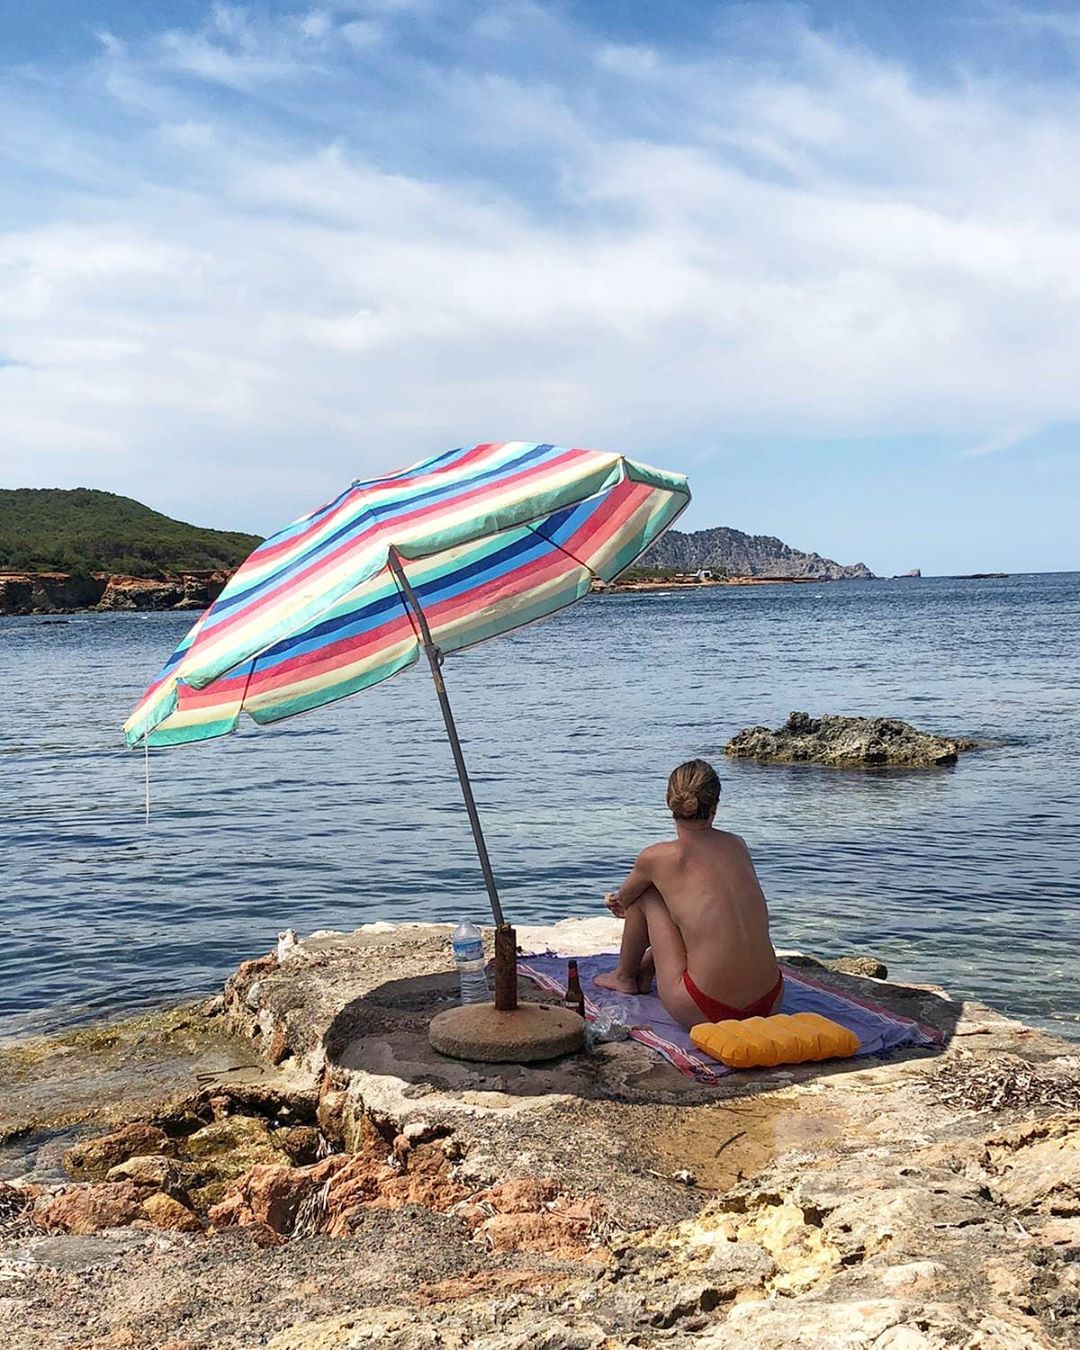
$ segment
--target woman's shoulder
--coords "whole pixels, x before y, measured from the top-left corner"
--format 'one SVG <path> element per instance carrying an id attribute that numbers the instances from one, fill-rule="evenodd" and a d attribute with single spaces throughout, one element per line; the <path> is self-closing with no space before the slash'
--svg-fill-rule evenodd
<path id="1" fill-rule="evenodd" d="M 749 849 L 744 839 L 740 836 L 734 833 L 713 828 L 713 846 L 722 854 L 733 862 L 740 861 L 751 862 Z"/>
<path id="2" fill-rule="evenodd" d="M 645 865 L 662 861 L 675 855 L 679 849 L 680 845 L 678 839 L 670 839 L 655 842 L 646 846 L 638 856 L 638 862 Z"/>

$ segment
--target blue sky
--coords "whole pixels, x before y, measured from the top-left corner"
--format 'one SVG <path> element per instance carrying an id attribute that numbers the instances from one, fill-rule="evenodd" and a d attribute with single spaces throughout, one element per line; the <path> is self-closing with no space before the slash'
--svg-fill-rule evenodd
<path id="1" fill-rule="evenodd" d="M 696 496 L 686 527 L 729 524 L 888 573 L 1080 568 L 1080 377 L 1080 7 L 1006 3 L 777 3 L 368 0 L 224 5 L 81 0 L 0 1 L 0 485 L 101 486 L 201 523 L 267 532 L 339 490 L 341 484 L 471 440 L 522 438 L 601 446 L 689 472 Z"/>

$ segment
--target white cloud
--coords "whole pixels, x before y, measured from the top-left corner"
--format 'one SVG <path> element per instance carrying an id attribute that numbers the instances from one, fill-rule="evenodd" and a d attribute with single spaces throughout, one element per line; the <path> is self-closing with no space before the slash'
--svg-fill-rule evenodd
<path id="1" fill-rule="evenodd" d="M 490 7 L 482 67 L 470 64 L 475 37 L 443 7 L 382 3 L 310 7 L 274 21 L 222 5 L 200 31 L 165 33 L 140 47 L 115 41 L 73 84 L 35 84 L 32 132 L 5 118 L 13 176 L 38 162 L 52 165 L 49 189 L 0 240 L 0 355 L 23 364 L 0 369 L 0 471 L 6 482 L 51 481 L 71 473 L 189 515 L 234 493 L 251 503 L 238 523 L 271 526 L 346 478 L 475 438 L 544 437 L 607 445 L 672 462 L 735 433 L 823 436 L 970 433 L 970 427 L 1004 427 L 969 450 L 976 458 L 1021 441 L 1037 426 L 1080 419 L 1075 357 L 1080 319 L 1080 106 L 1076 94 L 975 79 L 929 90 L 895 64 L 789 25 L 787 62 L 738 54 L 729 35 L 692 59 L 603 42 L 529 5 Z M 420 59 L 394 26 L 421 23 L 434 55 Z"/>
<path id="2" fill-rule="evenodd" d="M 359 19 L 350 21 L 342 25 L 339 31 L 342 38 L 347 42 L 349 46 L 359 51 L 364 51 L 376 45 L 383 39 L 383 29 L 379 24 L 370 20 Z"/>
<path id="3" fill-rule="evenodd" d="M 327 37 L 333 28 L 332 18 L 329 12 L 325 10 L 311 10 L 301 16 L 298 22 L 298 29 L 303 37 L 317 39 Z"/>
<path id="4" fill-rule="evenodd" d="M 1080 41 L 1080 17 L 1074 11 L 1044 10 L 1033 9 L 1020 5 L 1005 5 L 999 12 L 1003 21 L 1008 24 L 1014 25 L 1068 40 Z"/>
<path id="5" fill-rule="evenodd" d="M 635 77 L 650 77 L 660 69 L 660 63 L 657 53 L 653 48 L 641 45 L 610 44 L 600 47 L 596 57 L 597 63 L 600 68 L 624 75 Z"/>
<path id="6" fill-rule="evenodd" d="M 183 148 L 205 150 L 212 146 L 215 140 L 214 126 L 205 121 L 196 121 L 188 119 L 174 124 L 163 123 L 159 130 L 163 140 Z"/>
<path id="7" fill-rule="evenodd" d="M 1041 429 L 1036 426 L 1025 425 L 1023 426 L 1010 426 L 991 433 L 962 452 L 963 456 L 977 458 L 998 453 L 1015 447 L 1033 438 Z"/>

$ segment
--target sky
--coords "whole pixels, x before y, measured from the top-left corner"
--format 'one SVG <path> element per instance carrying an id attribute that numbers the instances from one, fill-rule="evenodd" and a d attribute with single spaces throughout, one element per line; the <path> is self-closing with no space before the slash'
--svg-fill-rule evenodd
<path id="1" fill-rule="evenodd" d="M 1080 569 L 1080 534 L 1080 6 L 939 0 L 717 3 L 713 0 L 356 0 L 211 5 L 201 0 L 0 0 L 0 486 L 90 486 L 126 494 L 186 521 L 267 534 L 362 478 L 477 440 L 525 439 L 604 448 L 689 474 L 695 500 L 679 527 L 730 525 L 886 574 Z"/>

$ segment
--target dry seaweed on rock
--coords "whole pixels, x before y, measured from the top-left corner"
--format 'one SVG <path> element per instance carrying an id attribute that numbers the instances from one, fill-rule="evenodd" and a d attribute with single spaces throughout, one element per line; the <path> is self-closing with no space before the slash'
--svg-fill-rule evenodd
<path id="1" fill-rule="evenodd" d="M 1010 1054 L 989 1059 L 964 1052 L 945 1066 L 927 1083 L 927 1088 L 939 1103 L 977 1112 L 989 1112 L 1003 1110 L 1026 1110 L 1048 1107 L 1064 1110 L 1080 1109 L 1080 1059 L 1070 1056 L 1045 1065 L 1035 1064 Z"/>
<path id="2" fill-rule="evenodd" d="M 0 1181 L 0 1244 L 23 1236 L 32 1229 L 31 1210 L 40 1188 L 29 1186 L 14 1186 Z"/>

